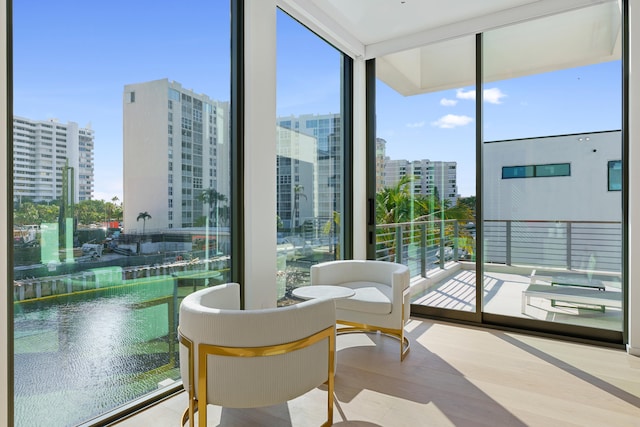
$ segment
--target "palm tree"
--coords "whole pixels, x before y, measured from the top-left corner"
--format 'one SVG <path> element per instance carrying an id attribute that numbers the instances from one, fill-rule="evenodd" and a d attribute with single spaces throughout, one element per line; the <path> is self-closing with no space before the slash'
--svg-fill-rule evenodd
<path id="1" fill-rule="evenodd" d="M 378 224 L 391 224 L 411 221 L 412 211 L 411 207 L 412 199 L 410 192 L 410 183 L 415 179 L 411 176 L 405 174 L 394 187 L 384 188 L 376 194 L 376 219 Z"/>
<path id="2" fill-rule="evenodd" d="M 209 213 L 208 217 L 213 224 L 213 214 L 214 212 L 218 213 L 218 207 L 219 203 L 223 203 L 228 200 L 226 196 L 213 188 L 208 188 L 203 190 L 201 194 L 198 197 L 198 199 L 209 206 Z M 216 220 L 215 226 L 219 225 Z"/>
<path id="3" fill-rule="evenodd" d="M 118 204 L 117 202 L 121 200 L 117 197 L 119 196 L 114 196 L 111 200 L 112 203 L 114 207 L 113 213 L 114 217 L 115 220 L 120 221 L 123 219 L 123 207 L 122 203 Z"/>
<path id="4" fill-rule="evenodd" d="M 299 199 L 301 195 L 305 200 L 307 200 L 307 196 L 304 193 L 304 186 L 299 184 L 295 184 L 294 189 L 294 199 L 292 217 L 292 230 L 297 227 L 297 217 L 299 214 Z"/>
<path id="5" fill-rule="evenodd" d="M 334 239 L 339 235 L 340 231 L 340 213 L 336 211 L 333 211 L 332 216 L 330 220 L 326 222 L 323 228 L 323 233 L 329 235 L 330 239 L 329 246 L 329 253 L 333 252 Z M 335 243 L 335 254 L 334 259 L 339 259 L 340 257 L 339 243 Z"/>
<path id="6" fill-rule="evenodd" d="M 143 233 L 142 233 L 144 236 L 145 232 L 146 220 L 152 218 L 150 214 L 146 211 L 138 214 L 137 219 L 138 222 L 141 218 L 143 221 Z"/>

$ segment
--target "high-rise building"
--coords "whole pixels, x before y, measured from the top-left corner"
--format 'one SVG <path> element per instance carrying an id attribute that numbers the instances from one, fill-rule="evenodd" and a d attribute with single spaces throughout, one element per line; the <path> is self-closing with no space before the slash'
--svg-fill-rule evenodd
<path id="1" fill-rule="evenodd" d="M 317 225 L 325 222 L 333 217 L 333 212 L 341 210 L 338 205 L 342 187 L 342 133 L 341 114 L 304 114 L 306 115 L 281 117 L 277 119 L 278 131 L 277 147 L 278 151 L 278 213 L 287 228 L 286 218 L 292 218 L 287 207 L 298 204 L 298 219 L 288 223 L 295 226 L 310 220 L 315 221 Z M 283 157 L 290 156 L 294 163 L 302 161 L 306 162 L 307 168 L 286 168 Z M 305 188 L 305 195 L 301 200 L 295 189 Z M 304 206 L 309 206 L 312 210 L 304 210 Z M 291 188 L 285 188 L 284 182 Z"/>
<path id="2" fill-rule="evenodd" d="M 456 204 L 458 198 L 457 185 L 457 162 L 431 161 L 427 159 L 411 161 L 405 160 L 392 160 L 388 158 L 385 160 L 384 183 L 384 187 L 394 187 L 405 176 L 413 176 L 412 187 L 412 194 L 428 196 L 436 196 L 440 200 L 449 200 L 452 206 Z"/>
<path id="3" fill-rule="evenodd" d="M 76 122 L 60 123 L 56 119 L 46 120 L 33 120 L 21 117 L 14 117 L 13 121 L 14 199 L 19 200 L 48 201 L 57 200 L 62 197 L 63 177 L 64 170 L 73 171 L 67 175 L 73 177 L 73 202 L 89 200 L 93 197 L 94 175 L 94 132 L 89 126 L 81 129 Z"/>
<path id="4" fill-rule="evenodd" d="M 315 178 L 318 169 L 317 150 L 317 139 L 313 137 L 285 127 L 277 126 L 277 214 L 285 228 L 294 228 L 300 226 L 304 221 L 314 217 L 317 210 L 315 194 Z"/>
<path id="5" fill-rule="evenodd" d="M 218 209 L 222 208 L 229 196 L 230 181 L 229 160 L 229 103 L 214 100 L 207 96 L 184 88 L 177 82 L 162 79 L 143 83 L 126 85 L 124 89 L 123 111 L 124 143 L 124 225 L 126 232 L 140 230 L 146 226 L 146 231 L 201 226 L 213 210 L 211 204 L 216 204 Z M 201 195 L 206 192 L 218 200 L 208 204 Z M 138 215 L 145 212 L 152 217 L 141 223 L 137 220 Z M 215 219 L 214 227 L 221 225 L 221 221 Z"/>

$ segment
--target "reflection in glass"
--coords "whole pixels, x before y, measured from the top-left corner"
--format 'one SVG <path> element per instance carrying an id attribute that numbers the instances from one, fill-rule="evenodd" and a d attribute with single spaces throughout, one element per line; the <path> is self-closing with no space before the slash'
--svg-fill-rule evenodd
<path id="1" fill-rule="evenodd" d="M 622 330 L 622 204 L 620 188 L 622 143 L 621 130 L 621 20 L 618 2 L 613 1 L 483 33 L 484 89 L 502 93 L 500 101 L 484 96 L 483 186 L 484 312 L 617 331 Z"/>
<path id="2" fill-rule="evenodd" d="M 376 144 L 376 259 L 399 262 L 408 265 L 413 279 L 422 278 L 413 285 L 412 311 L 420 306 L 474 313 L 476 309 L 475 256 L 475 114 L 474 37 L 465 37 L 376 58 L 377 85 L 376 90 L 377 139 Z M 420 78 L 407 78 L 400 65 L 421 64 L 413 72 Z M 449 60 L 454 57 L 459 62 L 455 65 Z"/>
<path id="3" fill-rule="evenodd" d="M 14 170 L 14 311 L 15 421 L 17 426 L 31 426 L 35 420 L 46 420 L 51 425 L 77 425 L 170 385 L 179 379 L 176 331 L 178 305 L 184 296 L 198 289 L 228 281 L 230 256 L 229 125 L 229 4 L 199 1 L 187 8 L 158 8 L 154 2 L 125 3 L 117 0 L 106 5 L 79 3 L 62 8 L 57 4 L 42 3 L 35 8 L 24 2 L 14 3 L 14 99 L 13 144 Z M 123 32 L 111 23 L 121 21 L 123 9 L 138 19 Z"/>
<path id="4" fill-rule="evenodd" d="M 277 237 L 277 267 L 278 305 L 286 305 L 292 303 L 291 291 L 299 286 L 309 284 L 309 267 L 316 263 L 342 258 L 343 234 L 341 223 L 344 201 L 343 194 L 344 146 L 343 129 L 344 117 L 341 109 L 342 95 L 342 68 L 343 54 L 283 12 L 278 9 L 277 18 L 277 116 L 276 129 L 277 201 L 276 205 Z"/>

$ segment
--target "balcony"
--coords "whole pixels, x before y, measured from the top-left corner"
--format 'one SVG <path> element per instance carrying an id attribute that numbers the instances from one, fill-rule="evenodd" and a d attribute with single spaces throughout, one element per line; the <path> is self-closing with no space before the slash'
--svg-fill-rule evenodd
<path id="1" fill-rule="evenodd" d="M 622 241 L 621 222 L 550 221 L 484 221 L 484 267 L 483 312 L 620 331 L 622 327 L 621 256 Z M 412 273 L 412 304 L 470 312 L 476 311 L 475 225 L 454 220 L 436 221 L 381 225 L 377 229 L 377 259 L 398 262 L 408 265 Z M 531 286 L 549 285 L 551 292 L 559 293 L 557 299 L 532 291 Z M 584 293 L 589 295 L 599 304 L 585 304 L 581 298 Z M 532 296 L 525 301 L 528 288 Z"/>

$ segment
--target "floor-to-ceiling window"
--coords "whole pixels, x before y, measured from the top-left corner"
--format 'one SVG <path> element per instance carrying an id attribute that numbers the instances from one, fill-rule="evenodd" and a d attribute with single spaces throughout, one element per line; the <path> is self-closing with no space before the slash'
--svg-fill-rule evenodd
<path id="1" fill-rule="evenodd" d="M 469 36 L 388 55 L 376 60 L 376 191 L 376 259 L 407 263 L 414 278 L 421 277 L 412 301 L 414 313 L 429 307 L 432 311 L 451 310 L 472 315 L 476 310 L 475 249 L 476 152 L 475 85 L 475 37 Z M 398 64 L 418 64 L 411 79 L 399 72 Z M 443 272 L 461 270 L 442 283 Z M 405 80 L 404 86 L 396 85 Z"/>
<path id="2" fill-rule="evenodd" d="M 345 61 L 351 61 L 341 52 L 279 9 L 277 15 L 277 113 L 276 132 L 277 198 L 275 219 L 277 223 L 277 270 L 278 304 L 291 304 L 290 290 L 309 283 L 309 267 L 315 263 L 344 258 L 344 211 L 346 190 L 344 172 L 346 146 L 345 127 L 350 119 L 344 110 L 345 83 L 343 78 Z"/>
<path id="3" fill-rule="evenodd" d="M 230 247 L 230 10 L 228 2 L 112 2 L 108 3 L 19 1 L 13 3 L 13 136 L 14 304 L 14 425 L 78 425 L 175 384 L 179 379 L 176 336 L 177 308 L 183 296 L 197 289 L 229 281 Z"/>
<path id="4" fill-rule="evenodd" d="M 409 264 L 414 281 L 412 313 L 523 327 L 619 342 L 623 328 L 623 176 L 621 14 L 619 1 L 607 2 L 488 31 L 478 35 L 442 41 L 376 58 L 376 157 L 375 170 L 377 186 L 377 227 L 376 258 Z M 443 179 L 425 163 L 450 162 L 456 172 Z M 455 182 L 456 192 L 442 191 L 447 182 Z M 476 182 L 482 187 L 476 195 Z M 450 193 L 456 200 L 447 201 Z"/>
<path id="5" fill-rule="evenodd" d="M 578 10 L 489 31 L 483 34 L 482 57 L 484 92 L 502 95 L 496 102 L 485 96 L 483 108 L 483 189 L 482 193 L 484 268 L 484 312 L 534 320 L 617 331 L 622 331 L 623 320 L 622 295 L 622 187 L 621 183 L 622 133 L 622 106 L 621 15 L 619 2 L 611 1 Z"/>

